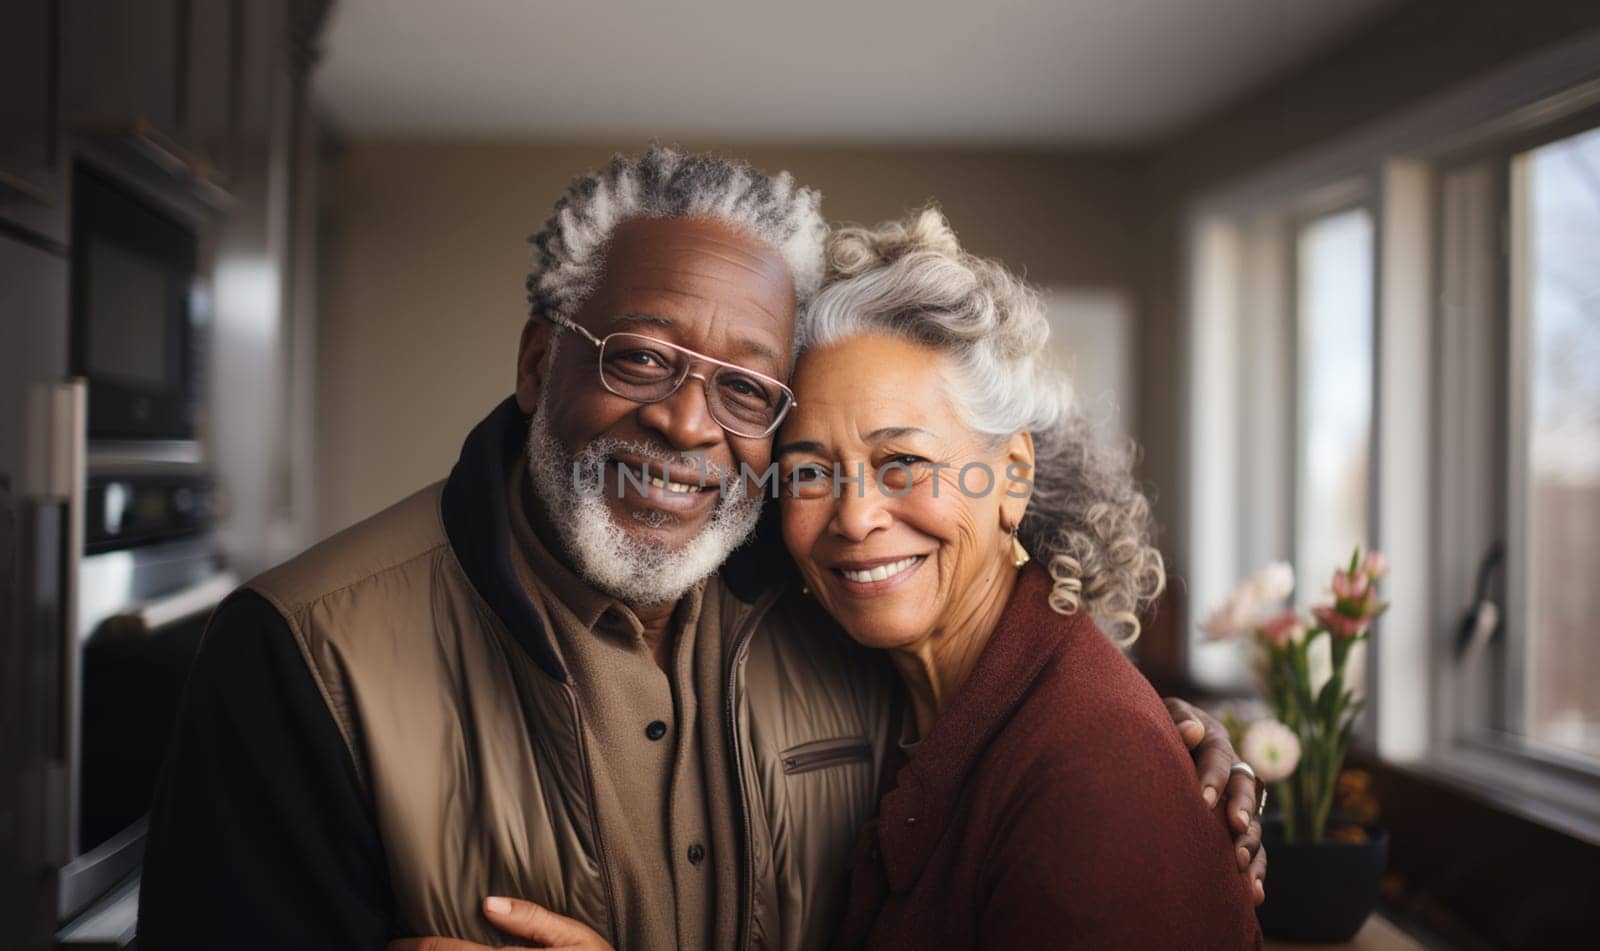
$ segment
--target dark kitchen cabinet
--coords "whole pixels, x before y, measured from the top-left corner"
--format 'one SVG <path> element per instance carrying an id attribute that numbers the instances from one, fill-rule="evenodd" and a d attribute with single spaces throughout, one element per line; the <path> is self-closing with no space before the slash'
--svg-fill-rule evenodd
<path id="1" fill-rule="evenodd" d="M 264 163 L 290 75 L 304 76 L 315 58 L 315 38 L 328 12 L 328 0 L 9 0 L 0 23 L 0 218 L 59 242 L 65 241 L 66 157 L 80 148 L 128 150 L 180 182 L 195 179 L 227 189 L 245 166 Z"/>
<path id="2" fill-rule="evenodd" d="M 62 706 L 60 658 L 66 639 L 64 557 L 67 541 L 66 499 L 41 482 L 36 463 L 30 466 L 25 444 L 37 432 L 28 425 L 30 391 L 64 379 L 67 371 L 67 263 L 64 257 L 29 242 L 0 235 L 0 632 L 0 792 L 0 946 L 21 949 L 46 948 L 55 923 L 52 870 L 66 855 L 62 827 Z"/>
<path id="3" fill-rule="evenodd" d="M 91 142 L 120 142 L 132 145 L 171 176 L 225 185 L 237 157 L 237 134 L 241 62 L 251 4 L 238 0 L 143 0 L 137 3 L 97 0 L 60 0 L 61 60 L 60 117 L 66 132 Z"/>
<path id="4" fill-rule="evenodd" d="M 241 4 L 232 0 L 202 0 L 186 4 L 189 20 L 182 28 L 186 31 L 180 86 L 181 105 L 178 138 L 193 155 L 199 176 L 221 183 L 227 180 L 235 160 L 235 103 L 242 27 Z"/>
<path id="5" fill-rule="evenodd" d="M 241 153 L 260 157 L 266 153 L 273 134 L 274 103 L 283 93 L 279 87 L 290 59 L 289 49 L 288 10 L 283 0 L 243 3 L 237 12 L 241 22 L 241 39 L 235 71 L 235 132 Z"/>
<path id="6" fill-rule="evenodd" d="M 19 0 L 8 5 L 4 30 L 0 30 L 0 166 L 9 175 L 19 175 L 17 170 L 31 167 L 47 167 L 53 163 L 54 143 L 54 118 L 51 107 L 54 32 L 51 0 Z"/>
<path id="7" fill-rule="evenodd" d="M 56 41 L 55 0 L 14 0 L 8 3 L 0 36 L 0 219 L 23 230 L 58 242 L 66 240 L 56 121 L 53 98 Z"/>
<path id="8" fill-rule="evenodd" d="M 270 257 L 285 272 L 315 254 L 303 211 L 315 197 L 310 76 L 328 0 L 5 0 L 0 18 L 0 633 L 0 942 L 0 947 L 36 951 L 90 939 L 102 925 L 118 925 L 124 937 L 137 881 L 123 878 L 136 837 L 107 854 L 84 855 L 73 824 L 82 820 L 72 793 L 88 776 L 74 719 L 83 716 L 73 625 L 85 467 L 92 459 L 86 434 L 87 390 L 82 382 L 69 382 L 69 217 L 87 206 L 78 170 L 111 180 L 130 195 L 194 226 L 204 262 L 214 261 L 217 247 Z M 198 450 L 220 478 L 241 486 L 250 512 L 268 510 L 267 487 L 250 469 L 256 458 L 202 438 Z M 265 378 L 260 392 L 206 407 L 220 432 L 254 425 L 277 394 Z M 218 308 L 214 337 L 242 347 L 243 315 Z M 289 220 L 284 247 L 275 241 L 268 223 Z M 311 327 L 304 316 L 290 320 L 285 306 L 277 326 Z M 272 177 L 286 171 L 286 188 Z"/>
<path id="9" fill-rule="evenodd" d="M 142 0 L 138 3 L 97 0 L 59 0 L 62 44 L 61 73 L 61 114 L 67 129 L 92 134 L 146 134 L 176 141 L 181 107 L 181 48 L 187 32 L 179 17 L 185 5 L 176 0 Z"/>

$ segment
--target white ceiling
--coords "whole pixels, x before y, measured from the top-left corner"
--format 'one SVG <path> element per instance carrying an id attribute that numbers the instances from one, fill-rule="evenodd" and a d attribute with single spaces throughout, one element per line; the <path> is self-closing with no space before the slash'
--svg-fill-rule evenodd
<path id="1" fill-rule="evenodd" d="M 316 82 L 320 105 L 339 128 L 351 134 L 536 140 L 661 139 L 1133 146 L 1162 137 L 1253 90 L 1340 38 L 1393 0 L 790 0 L 337 0 Z"/>

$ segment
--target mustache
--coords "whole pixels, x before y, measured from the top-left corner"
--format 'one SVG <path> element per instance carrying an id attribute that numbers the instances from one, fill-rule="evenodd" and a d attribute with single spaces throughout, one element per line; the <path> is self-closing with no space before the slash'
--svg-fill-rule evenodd
<path id="1" fill-rule="evenodd" d="M 712 462 L 702 453 L 689 453 L 673 450 L 658 443 L 645 440 L 622 440 L 603 437 L 591 441 L 576 455 L 575 463 L 586 470 L 592 467 L 598 471 L 610 457 L 620 454 L 632 455 L 667 466 L 693 468 L 701 477 L 704 485 L 725 483 L 736 470 Z"/>

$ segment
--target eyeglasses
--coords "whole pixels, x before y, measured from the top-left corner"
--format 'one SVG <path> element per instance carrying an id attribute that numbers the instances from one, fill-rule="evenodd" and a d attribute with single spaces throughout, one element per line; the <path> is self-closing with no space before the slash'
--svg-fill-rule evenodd
<path id="1" fill-rule="evenodd" d="M 600 379 L 609 392 L 640 403 L 658 403 L 676 393 L 690 376 L 702 382 L 710 416 L 729 433 L 748 438 L 768 438 L 778 427 L 789 410 L 797 404 L 792 391 L 784 384 L 771 377 L 650 336 L 628 332 L 614 332 L 601 339 L 583 327 L 565 318 L 550 317 L 551 322 L 581 335 L 598 349 Z M 696 361 L 713 367 L 709 376 L 691 371 Z"/>

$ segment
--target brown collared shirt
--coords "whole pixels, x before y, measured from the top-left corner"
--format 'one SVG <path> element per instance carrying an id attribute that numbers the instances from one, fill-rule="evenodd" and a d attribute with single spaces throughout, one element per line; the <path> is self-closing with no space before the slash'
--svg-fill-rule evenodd
<path id="1" fill-rule="evenodd" d="M 614 887 L 616 946 L 628 949 L 726 947 L 733 944 L 738 883 L 728 761 L 722 746 L 723 642 L 716 578 L 705 579 L 681 599 L 672 618 L 667 665 L 658 666 L 638 617 L 625 604 L 593 588 L 552 555 L 531 527 L 527 508 L 536 504 L 520 466 L 509 492 L 513 530 L 512 558 L 519 580 L 544 619 L 576 695 L 595 792 L 601 849 Z"/>

